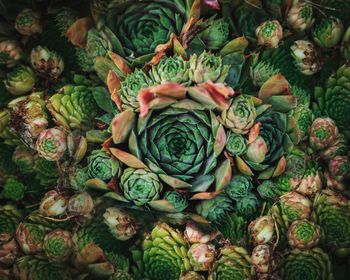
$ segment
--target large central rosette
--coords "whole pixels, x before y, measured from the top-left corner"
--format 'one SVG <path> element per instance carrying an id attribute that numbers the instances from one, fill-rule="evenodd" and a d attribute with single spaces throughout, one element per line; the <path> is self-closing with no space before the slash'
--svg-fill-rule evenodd
<path id="1" fill-rule="evenodd" d="M 186 22 L 188 14 L 190 10 L 192 1 L 188 0 L 173 1 L 167 0 L 143 1 L 129 1 L 127 7 L 119 2 L 126 2 L 114 0 L 110 3 L 107 10 L 106 18 L 106 22 L 108 26 L 115 34 L 119 41 L 121 46 L 117 51 L 125 57 L 138 57 L 146 55 L 152 55 L 156 47 L 160 44 L 166 43 L 170 38 L 171 34 L 180 35 L 182 28 Z"/>
<path id="2" fill-rule="evenodd" d="M 138 138 L 141 152 L 145 162 L 154 172 L 163 173 L 177 178 L 181 180 L 186 181 L 193 179 L 195 176 L 208 173 L 215 167 L 216 159 L 214 151 L 215 131 L 218 127 L 218 123 L 211 120 L 215 118 L 210 111 L 198 110 L 191 110 L 179 108 L 168 108 L 159 113 L 158 115 L 150 116 L 146 122 L 144 128 L 139 131 Z"/>

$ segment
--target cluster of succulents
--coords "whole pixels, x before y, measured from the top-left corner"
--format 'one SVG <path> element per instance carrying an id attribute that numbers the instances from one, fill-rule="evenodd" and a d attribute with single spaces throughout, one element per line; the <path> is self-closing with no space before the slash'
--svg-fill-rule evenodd
<path id="1" fill-rule="evenodd" d="M 152 280 L 266 280 L 270 279 L 295 280 L 347 280 L 350 276 L 350 24 L 350 2 L 330 0 L 305 1 L 225 0 L 94 0 L 16 1 L 2 0 L 0 7 L 0 279 L 37 280 L 63 279 Z"/>

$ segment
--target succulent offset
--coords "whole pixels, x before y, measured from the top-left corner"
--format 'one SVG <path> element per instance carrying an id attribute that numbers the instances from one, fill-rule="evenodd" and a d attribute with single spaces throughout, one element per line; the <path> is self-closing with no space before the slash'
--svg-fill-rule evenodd
<path id="1" fill-rule="evenodd" d="M 316 1 L 248 0 L 153 0 L 19 1 L 1 0 L 0 8 L 0 280 L 90 280 L 94 279 L 117 280 L 269 280 L 348 280 L 350 249 L 350 85 L 350 1 L 320 0 Z"/>

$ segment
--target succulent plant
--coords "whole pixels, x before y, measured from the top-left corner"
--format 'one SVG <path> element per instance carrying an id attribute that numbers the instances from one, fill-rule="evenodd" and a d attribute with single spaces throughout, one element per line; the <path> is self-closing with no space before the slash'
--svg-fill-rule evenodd
<path id="1" fill-rule="evenodd" d="M 43 246 L 44 238 L 46 234 L 49 230 L 50 229 L 41 224 L 32 223 L 28 222 L 21 222 L 18 227 L 16 231 L 16 239 L 21 249 L 25 254 L 36 253 L 40 252 L 43 250 Z"/>
<path id="2" fill-rule="evenodd" d="M 90 178 L 95 178 L 99 179 L 103 181 L 107 181 L 115 176 L 119 178 L 122 172 L 121 164 L 118 160 L 112 157 L 103 150 L 94 150 L 88 158 L 87 157 L 88 165 L 87 173 Z"/>
<path id="3" fill-rule="evenodd" d="M 138 98 L 139 91 L 143 88 L 149 87 L 153 84 L 152 80 L 149 76 L 145 74 L 143 70 L 137 68 L 134 72 L 126 76 L 124 80 L 121 81 L 121 87 L 118 93 L 123 109 L 132 109 L 138 112 L 140 107 L 139 103 Z"/>
<path id="4" fill-rule="evenodd" d="M 226 128 L 231 129 L 234 133 L 241 134 L 246 134 L 253 125 L 257 116 L 256 109 L 254 105 L 253 101 L 249 96 L 245 96 L 241 95 L 233 99 L 228 109 L 223 111 L 221 115 L 221 121 Z"/>
<path id="5" fill-rule="evenodd" d="M 189 76 L 190 80 L 198 84 L 205 82 L 209 80 L 213 82 L 224 82 L 227 76 L 230 67 L 227 65 L 225 65 L 221 57 L 209 52 L 204 51 L 199 55 L 195 54 L 191 55 L 189 62 L 190 66 L 189 72 Z"/>
<path id="6" fill-rule="evenodd" d="M 3 188 L 2 193 L 1 191 L 0 196 L 4 198 L 9 200 L 18 201 L 22 200 L 25 194 L 26 188 L 26 187 L 23 183 L 19 181 L 15 178 L 13 177 L 11 177 L 7 179 L 6 183 Z"/>
<path id="7" fill-rule="evenodd" d="M 45 102 L 41 93 L 37 92 L 30 95 L 17 98 L 11 101 L 8 106 L 10 107 L 11 119 L 9 125 L 20 137 L 26 144 L 32 148 L 34 148 L 35 139 L 39 136 L 41 132 L 45 130 L 48 124 L 48 118 L 47 114 L 45 110 Z"/>
<path id="8" fill-rule="evenodd" d="M 225 219 L 226 214 L 232 211 L 233 211 L 233 203 L 229 197 L 224 194 L 221 194 L 211 199 L 205 200 L 196 205 L 196 210 L 198 214 L 199 214 L 210 221 L 214 223 L 219 223 Z"/>
<path id="9" fill-rule="evenodd" d="M 56 229 L 46 234 L 44 239 L 43 248 L 47 257 L 52 261 L 57 262 L 62 262 L 68 259 L 70 255 L 72 252 L 73 242 L 72 244 L 71 234 L 67 231 L 60 229 Z"/>
<path id="10" fill-rule="evenodd" d="M 348 200 L 344 197 L 330 190 L 324 190 L 317 194 L 314 200 L 313 205 L 314 212 L 313 210 L 312 216 L 317 225 L 319 225 L 325 236 L 324 243 L 339 256 L 345 256 L 349 254 L 349 247 L 350 241 L 349 237 L 350 223 L 350 217 L 348 209 L 349 207 Z"/>
<path id="11" fill-rule="evenodd" d="M 209 276 L 208 280 L 231 279 L 252 279 L 253 276 L 251 259 L 246 249 L 245 248 L 233 245 L 228 245 L 221 249 L 219 257 L 214 264 L 213 268 Z"/>
<path id="12" fill-rule="evenodd" d="M 248 229 L 253 240 L 255 244 L 259 245 L 269 243 L 273 240 L 275 233 L 275 227 L 273 218 L 271 216 L 267 215 L 268 216 L 261 216 L 253 221 L 249 224 Z"/>
<path id="13" fill-rule="evenodd" d="M 305 249 L 309 249 L 317 246 L 320 241 L 322 237 L 322 233 L 320 227 L 312 222 L 307 220 L 295 220 L 290 226 L 287 233 L 287 237 L 289 245 L 293 248 Z"/>
<path id="14" fill-rule="evenodd" d="M 23 52 L 18 42 L 16 41 L 9 40 L 5 40 L 0 42 L 0 63 L 1 65 L 5 65 L 8 67 L 14 67 L 17 63 L 22 57 L 22 52 Z"/>
<path id="15" fill-rule="evenodd" d="M 33 173 L 34 157 L 34 156 L 33 152 L 24 146 L 17 146 L 12 156 L 12 160 L 16 165 L 22 174 L 29 174 Z"/>
<path id="16" fill-rule="evenodd" d="M 324 91 L 322 88 L 318 87 L 315 88 L 315 95 L 317 102 L 317 106 L 315 106 L 315 109 L 319 109 L 321 113 L 331 118 L 336 124 L 343 133 L 348 137 L 348 133 L 349 123 L 350 118 L 347 110 L 349 102 L 349 93 L 345 85 L 347 83 L 350 70 L 350 67 L 346 65 L 342 65 L 337 71 L 334 75 L 331 75 L 326 84 L 326 88 Z"/>
<path id="17" fill-rule="evenodd" d="M 100 111 L 94 98 L 94 94 L 104 94 L 104 88 L 98 87 L 92 87 L 84 85 L 66 85 L 57 93 L 50 97 L 47 103 L 47 107 L 57 124 L 67 129 L 79 129 L 86 130 L 93 125 L 93 121 Z"/>
<path id="18" fill-rule="evenodd" d="M 197 243 L 193 244 L 192 244 L 188 251 L 188 255 L 190 262 L 193 267 L 194 271 L 208 271 L 212 266 L 214 262 L 215 258 L 215 246 L 210 244 Z"/>
<path id="19" fill-rule="evenodd" d="M 203 280 L 205 279 L 204 276 L 200 275 L 199 273 L 192 271 L 190 271 L 190 272 L 182 274 L 179 279 L 180 280 Z"/>
<path id="20" fill-rule="evenodd" d="M 16 229 L 18 226 L 20 222 L 21 214 L 14 206 L 10 205 L 4 205 L 0 207 L 0 236 L 14 236 Z"/>
<path id="21" fill-rule="evenodd" d="M 30 62 L 34 70 L 39 77 L 44 77 L 50 81 L 56 81 L 62 73 L 64 69 L 64 63 L 61 57 L 53 51 L 51 51 L 45 47 L 38 46 L 32 50 L 30 54 Z"/>
<path id="22" fill-rule="evenodd" d="M 7 90 L 12 94 L 16 96 L 23 95 L 31 91 L 33 88 L 35 84 L 36 80 L 34 73 L 30 67 L 22 65 L 19 65 L 7 75 L 7 79 L 5 81 L 5 85 Z"/>
<path id="23" fill-rule="evenodd" d="M 311 4 L 310 3 L 302 2 L 297 2 L 293 4 L 288 13 L 287 20 L 289 26 L 294 30 L 298 32 L 300 32 L 311 28 L 314 23 L 315 20 L 313 14 L 313 8 Z"/>
<path id="24" fill-rule="evenodd" d="M 68 201 L 68 205 L 67 209 L 70 214 L 76 216 L 90 217 L 94 209 L 94 204 L 93 199 L 89 193 L 85 191 L 82 191 L 84 192 L 74 194 L 74 195 L 70 197 Z"/>
<path id="25" fill-rule="evenodd" d="M 15 239 L 9 234 L 1 233 L 0 244 L 0 263 L 3 267 L 7 267 L 13 265 L 19 254 L 19 249 Z"/>
<path id="26" fill-rule="evenodd" d="M 169 279 L 178 279 L 181 273 L 187 271 L 191 270 L 191 266 L 190 261 L 187 255 L 189 247 L 183 238 L 181 234 L 170 227 L 166 224 L 159 224 L 153 228 L 150 237 L 143 242 L 143 259 L 146 275 L 151 279 L 157 280 L 166 278 Z"/>
<path id="27" fill-rule="evenodd" d="M 39 154 L 41 156 L 50 161 L 57 161 L 63 156 L 66 151 L 67 147 L 66 136 L 65 132 L 61 129 L 57 128 L 51 128 L 42 131 L 39 136 L 36 142 L 35 147 Z"/>
<path id="28" fill-rule="evenodd" d="M 120 181 L 120 186 L 123 191 L 125 198 L 131 201 L 137 205 L 142 205 L 148 202 L 159 198 L 159 195 L 163 187 L 161 182 L 159 181 L 159 177 L 155 173 L 141 169 L 128 168 L 123 171 Z"/>
<path id="29" fill-rule="evenodd" d="M 247 142 L 245 138 L 240 134 L 230 133 L 227 138 L 225 147 L 227 152 L 230 156 L 239 156 L 245 153 L 246 151 L 247 146 Z"/>
<path id="30" fill-rule="evenodd" d="M 278 21 L 277 20 L 273 20 L 271 21 L 266 21 L 262 23 L 257 27 L 256 31 L 256 35 L 258 42 L 259 45 L 263 45 L 267 47 L 276 48 L 277 48 L 283 36 L 283 31 L 282 27 Z"/>
<path id="31" fill-rule="evenodd" d="M 178 192 L 174 191 L 169 191 L 164 194 L 164 199 L 168 201 L 173 205 L 177 212 L 181 212 L 185 210 L 187 208 L 188 204 L 188 203 L 185 197 Z"/>
<path id="32" fill-rule="evenodd" d="M 52 190 L 46 193 L 41 201 L 39 210 L 40 212 L 43 216 L 52 217 L 59 216 L 65 214 L 68 206 L 68 202 L 67 198 L 63 195 L 54 190 Z"/>
<path id="33" fill-rule="evenodd" d="M 329 17 L 327 18 L 323 18 L 319 23 L 315 24 L 314 29 L 313 27 L 312 32 L 313 38 L 316 44 L 323 48 L 330 48 L 338 44 L 342 37 L 344 29 L 342 22 L 337 18 L 333 17 Z"/>
<path id="34" fill-rule="evenodd" d="M 227 21 L 226 22 L 224 18 L 219 18 L 217 19 L 213 17 L 207 21 L 208 26 L 200 33 L 200 38 L 206 46 L 207 50 L 218 50 L 222 48 L 227 41 L 229 36 L 229 25 Z"/>
<path id="35" fill-rule="evenodd" d="M 155 51 L 157 45 L 166 43 L 169 40 L 172 33 L 180 35 L 181 30 L 187 19 L 191 6 L 191 1 L 179 1 L 175 3 L 168 1 L 158 1 L 144 3 L 134 2 L 127 7 L 121 3 L 113 3 L 107 8 L 106 21 L 107 25 L 115 34 L 119 42 L 118 53 L 130 59 L 137 58 L 137 62 L 147 61 Z M 141 26 L 139 22 L 143 23 Z"/>
<path id="36" fill-rule="evenodd" d="M 304 40 L 298 40 L 294 42 L 295 43 L 291 46 L 292 56 L 294 57 L 296 66 L 302 74 L 307 75 L 313 75 L 318 72 L 321 68 L 321 64 L 319 60 L 317 52 L 314 46 L 311 42 Z"/>
<path id="37" fill-rule="evenodd" d="M 286 279 L 290 280 L 299 279 L 306 276 L 304 275 L 309 275 L 310 279 L 332 279 L 332 273 L 331 269 L 330 260 L 328 256 L 322 249 L 318 248 L 307 250 L 294 249 L 290 251 L 287 255 L 283 264 L 281 267 L 280 272 L 282 279 Z"/>
<path id="38" fill-rule="evenodd" d="M 108 227 L 112 235 L 119 240 L 123 240 L 123 241 L 127 240 L 131 238 L 137 233 L 137 229 L 136 224 L 132 217 L 127 213 L 124 211 L 117 208 L 107 208 L 103 216 L 104 217 L 104 221 Z"/>
<path id="39" fill-rule="evenodd" d="M 256 195 L 252 193 L 249 193 L 249 194 L 243 197 L 236 202 L 234 209 L 237 214 L 241 216 L 247 220 L 251 220 L 253 218 L 257 216 L 260 204 L 260 203 Z"/>
<path id="40" fill-rule="evenodd" d="M 309 135 L 309 139 L 310 145 L 313 149 L 317 150 L 321 150 L 329 147 L 333 145 L 337 138 L 339 133 L 338 128 L 333 120 L 329 118 L 318 118 L 314 120 L 310 129 Z"/>
<path id="41" fill-rule="evenodd" d="M 174 57 L 166 57 L 161 59 L 159 63 L 151 68 L 149 72 L 150 77 L 154 83 L 159 84 L 166 82 L 173 82 L 186 85 L 190 84 L 189 77 L 189 62 L 184 60 L 181 56 L 176 56 Z"/>
<path id="42" fill-rule="evenodd" d="M 18 32 L 23 35 L 30 36 L 37 33 L 41 33 L 42 31 L 42 26 L 40 20 L 40 14 L 30 9 L 24 9 L 18 14 L 16 18 L 15 27 Z"/>
<path id="43" fill-rule="evenodd" d="M 272 269 L 272 251 L 270 246 L 268 245 L 258 245 L 256 246 L 255 246 L 252 252 L 251 259 L 254 269 L 254 271 L 262 276 L 263 275 L 270 272 Z"/>
<path id="44" fill-rule="evenodd" d="M 210 231 L 212 230 L 207 231 L 194 222 L 189 221 L 186 225 L 186 227 L 184 233 L 184 237 L 187 242 L 192 243 L 207 243 L 215 239 L 219 233 L 215 231 Z"/>
<path id="45" fill-rule="evenodd" d="M 235 175 L 231 180 L 227 186 L 225 188 L 225 192 L 230 199 L 238 201 L 243 198 L 250 194 L 251 190 L 252 190 L 253 186 L 251 178 L 243 175 Z"/>

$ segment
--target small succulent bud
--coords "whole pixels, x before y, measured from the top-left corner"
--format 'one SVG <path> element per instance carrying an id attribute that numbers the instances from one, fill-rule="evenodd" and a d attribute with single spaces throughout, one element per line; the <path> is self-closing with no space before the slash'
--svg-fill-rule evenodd
<path id="1" fill-rule="evenodd" d="M 328 17 L 330 18 L 323 18 L 320 23 L 314 26 L 313 30 L 312 31 L 313 38 L 316 44 L 321 47 L 324 48 L 330 48 L 338 44 L 342 37 L 344 29 L 342 22 L 337 18 L 333 17 Z"/>
<path id="2" fill-rule="evenodd" d="M 73 244 L 71 237 L 71 234 L 67 231 L 61 229 L 57 229 L 53 231 L 52 231 L 45 235 L 43 246 L 43 248 L 47 257 L 51 260 L 57 262 L 62 262 L 68 259 L 72 252 Z"/>
<path id="3" fill-rule="evenodd" d="M 212 266 L 215 259 L 215 248 L 212 244 L 194 243 L 189 249 L 188 254 L 190 262 L 192 265 L 195 271 L 208 271 Z"/>
<path id="4" fill-rule="evenodd" d="M 46 193 L 41 201 L 39 210 L 40 214 L 41 214 L 48 217 L 54 217 L 59 216 L 65 214 L 68 205 L 68 201 L 66 197 L 54 190 L 52 190 Z"/>
<path id="5" fill-rule="evenodd" d="M 21 58 L 23 52 L 19 45 L 19 43 L 15 41 L 10 40 L 0 41 L 0 65 L 5 65 L 10 68 L 10 67 L 14 67 Z"/>
<path id="6" fill-rule="evenodd" d="M 107 225 L 109 227 L 110 231 L 116 239 L 126 241 L 124 240 L 128 240 L 133 237 L 136 233 L 137 232 L 137 228 L 135 222 L 132 218 L 128 213 L 118 209 L 119 208 L 107 208 L 103 216 L 104 217 L 104 221 Z"/>
<path id="7" fill-rule="evenodd" d="M 219 234 L 218 232 L 206 232 L 199 227 L 199 226 L 192 222 L 187 222 L 184 234 L 186 240 L 191 243 L 207 243 L 215 239 Z"/>
<path id="8" fill-rule="evenodd" d="M 31 91 L 33 88 L 35 84 L 36 80 L 34 73 L 31 68 L 23 65 L 20 65 L 17 67 L 11 72 L 7 74 L 7 78 L 5 81 L 5 85 L 7 90 L 12 94 L 17 96 L 19 95 L 23 95 Z"/>
<path id="9" fill-rule="evenodd" d="M 273 48 L 277 48 L 281 39 L 283 38 L 283 31 L 282 27 L 278 21 L 277 20 L 273 20 L 271 21 L 266 21 L 259 25 L 256 30 L 256 34 L 258 42 L 259 45 L 263 45 L 267 47 Z"/>
<path id="10" fill-rule="evenodd" d="M 37 140 L 35 145 L 36 149 L 40 155 L 49 161 L 56 161 L 60 159 L 63 155 L 67 149 L 66 136 L 65 132 L 61 129 L 57 128 L 51 128 L 45 130 L 41 132 Z"/>
<path id="11" fill-rule="evenodd" d="M 15 239 L 12 238 L 10 234 L 1 234 L 0 237 L 0 264 L 2 265 L 9 266 L 13 264 L 17 257 L 19 253 L 19 249 Z M 0 275 L 0 280 L 1 278 L 1 273 Z"/>
<path id="12" fill-rule="evenodd" d="M 257 245 L 253 250 L 251 257 L 251 259 L 254 269 L 256 273 L 268 273 L 271 269 L 271 265 L 272 251 L 269 245 Z"/>
<path id="13" fill-rule="evenodd" d="M 69 199 L 68 204 L 68 212 L 73 215 L 78 216 L 90 217 L 90 215 L 94 209 L 94 203 L 92 198 L 88 192 L 85 191 L 74 195 Z"/>
<path id="14" fill-rule="evenodd" d="M 16 18 L 15 27 L 18 32 L 23 35 L 30 36 L 37 33 L 41 33 L 42 31 L 42 26 L 40 22 L 40 14 L 30 9 L 25 9 L 19 13 Z"/>
<path id="15" fill-rule="evenodd" d="M 294 56 L 295 62 L 295 63 L 300 72 L 305 75 L 312 75 L 318 72 L 321 68 L 321 64 L 318 58 L 317 52 L 312 43 L 308 41 L 304 40 L 298 40 L 294 42 L 295 43 L 291 46 L 292 54 L 293 58 Z"/>
<path id="16" fill-rule="evenodd" d="M 274 222 L 271 216 L 261 216 L 249 224 L 248 229 L 253 239 L 255 244 L 265 244 L 271 242 L 274 236 L 274 229 L 275 227 Z"/>
<path id="17" fill-rule="evenodd" d="M 314 23 L 315 20 L 313 16 L 313 9 L 311 4 L 310 3 L 302 2 L 297 1 L 291 8 L 288 13 L 287 20 L 289 26 L 294 30 L 300 32 L 307 29 L 311 28 Z"/>
<path id="18" fill-rule="evenodd" d="M 38 46 L 32 50 L 30 56 L 30 61 L 33 68 L 38 75 L 43 78 L 47 78 L 54 83 L 62 73 L 64 69 L 64 63 L 61 57 L 53 51 L 51 51 L 44 47 Z"/>

